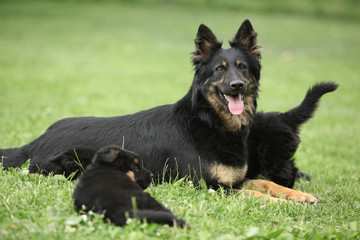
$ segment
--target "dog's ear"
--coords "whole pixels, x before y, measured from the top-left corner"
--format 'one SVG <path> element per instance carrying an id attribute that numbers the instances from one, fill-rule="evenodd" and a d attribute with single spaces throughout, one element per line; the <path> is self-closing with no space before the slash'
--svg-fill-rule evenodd
<path id="1" fill-rule="evenodd" d="M 193 58 L 193 63 L 196 67 L 200 62 L 205 62 L 211 57 L 214 52 L 220 48 L 221 48 L 222 43 L 218 42 L 218 41 L 213 33 L 206 25 L 202 24 L 201 24 L 198 29 L 197 35 L 195 41 L 196 50 L 193 53 L 192 60 Z"/>
<path id="2" fill-rule="evenodd" d="M 255 56 L 259 58 L 261 57 L 260 51 L 260 47 L 257 44 L 257 34 L 254 30 L 249 20 L 248 19 L 243 22 L 238 31 L 233 39 L 230 43 L 231 47 L 245 47 L 245 48 L 250 54 Z"/>
<path id="3" fill-rule="evenodd" d="M 95 156 L 95 159 L 99 162 L 112 163 L 117 159 L 120 152 L 120 150 L 113 148 L 107 148 L 98 151 Z"/>

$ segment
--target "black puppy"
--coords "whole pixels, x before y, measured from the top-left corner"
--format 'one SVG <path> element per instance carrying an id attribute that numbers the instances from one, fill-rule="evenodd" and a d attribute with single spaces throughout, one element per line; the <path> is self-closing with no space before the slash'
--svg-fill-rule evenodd
<path id="1" fill-rule="evenodd" d="M 171 226 L 175 224 L 182 227 L 185 225 L 185 221 L 176 217 L 172 212 L 163 206 L 147 193 L 143 191 L 151 182 L 152 174 L 147 170 L 141 167 L 138 157 L 135 153 L 122 149 L 118 146 L 110 145 L 102 148 L 96 152 L 91 164 L 87 167 L 83 175 L 79 178 L 79 182 L 74 191 L 73 196 L 75 207 L 77 211 L 83 210 L 87 211 L 91 210 L 95 212 L 104 214 L 104 218 L 109 220 L 116 225 L 123 226 L 126 224 L 126 213 L 131 218 L 139 218 L 142 222 L 145 218 L 147 222 L 152 223 L 167 224 Z M 133 207 L 132 198 L 136 198 L 136 211 Z M 67 158 L 69 154 L 63 155 Z"/>
<path id="2" fill-rule="evenodd" d="M 265 113 L 257 112 L 254 118 L 254 123 L 251 129 L 248 141 L 249 159 L 249 164 L 246 177 L 251 179 L 255 178 L 260 174 L 276 183 L 286 187 L 293 188 L 296 178 L 303 177 L 310 181 L 310 176 L 299 171 L 294 162 L 294 155 L 300 143 L 299 130 L 300 126 L 313 116 L 315 110 L 322 95 L 337 89 L 338 85 L 330 82 L 316 84 L 308 90 L 304 99 L 300 105 L 284 113 L 274 112 L 269 112 Z"/>

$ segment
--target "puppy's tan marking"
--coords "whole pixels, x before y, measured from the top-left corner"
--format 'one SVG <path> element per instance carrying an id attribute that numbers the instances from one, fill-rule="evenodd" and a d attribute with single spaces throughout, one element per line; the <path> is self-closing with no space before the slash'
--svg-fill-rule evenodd
<path id="1" fill-rule="evenodd" d="M 135 176 L 134 172 L 130 170 L 131 171 L 126 172 L 126 174 L 132 181 L 136 182 Z"/>
<path id="2" fill-rule="evenodd" d="M 136 164 L 140 164 L 140 162 L 138 158 L 134 158 L 134 163 Z"/>
<path id="3" fill-rule="evenodd" d="M 110 152 L 109 150 L 108 156 L 112 158 L 112 159 L 116 159 L 120 151 L 115 149 L 110 149 Z"/>
<path id="4" fill-rule="evenodd" d="M 300 202 L 305 202 L 316 203 L 318 202 L 316 198 L 309 194 L 299 191 L 284 187 L 273 182 L 264 180 L 250 180 L 245 182 L 245 186 L 250 186 L 254 188 L 256 190 L 263 190 L 267 191 L 270 195 L 277 198 L 290 199 Z"/>
<path id="5" fill-rule="evenodd" d="M 218 182 L 219 183 L 231 188 L 231 187 L 240 182 L 243 180 L 247 171 L 248 166 L 246 165 L 242 167 L 235 167 L 217 163 L 210 168 L 210 173 L 212 178 L 215 178 Z"/>

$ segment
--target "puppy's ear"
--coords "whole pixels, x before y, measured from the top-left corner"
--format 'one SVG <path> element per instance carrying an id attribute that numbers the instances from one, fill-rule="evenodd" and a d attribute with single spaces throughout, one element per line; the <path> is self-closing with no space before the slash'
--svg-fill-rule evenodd
<path id="1" fill-rule="evenodd" d="M 112 148 L 107 148 L 109 149 L 106 149 L 98 151 L 95 157 L 97 160 L 97 161 L 109 163 L 112 163 L 117 159 L 120 152 L 120 150 Z"/>
<path id="2" fill-rule="evenodd" d="M 230 43 L 231 47 L 244 47 L 250 54 L 255 56 L 259 58 L 261 57 L 260 51 L 260 47 L 257 44 L 257 34 L 254 30 L 249 20 L 248 19 L 243 22 L 238 31 L 233 39 Z"/>
<path id="3" fill-rule="evenodd" d="M 198 29 L 197 35 L 195 41 L 196 50 L 193 53 L 192 59 L 195 66 L 199 64 L 200 62 L 204 62 L 208 60 L 212 55 L 215 51 L 221 48 L 222 43 L 218 42 L 218 41 L 213 33 L 206 25 L 202 24 L 201 24 Z"/>

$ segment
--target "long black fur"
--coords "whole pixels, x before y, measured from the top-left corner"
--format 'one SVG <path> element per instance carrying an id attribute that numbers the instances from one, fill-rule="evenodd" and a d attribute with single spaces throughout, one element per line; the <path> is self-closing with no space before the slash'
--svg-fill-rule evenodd
<path id="1" fill-rule="evenodd" d="M 137 153 L 143 161 L 145 167 L 161 178 L 165 171 L 165 180 L 172 178 L 190 175 L 196 180 L 202 177 L 208 185 L 229 187 L 240 183 L 244 177 L 240 174 L 229 182 L 222 182 L 212 169 L 213 165 L 235 168 L 239 170 L 244 169 L 247 163 L 247 155 L 246 144 L 250 126 L 256 106 L 257 89 L 259 84 L 260 70 L 259 53 L 256 46 L 256 35 L 249 21 L 245 20 L 231 43 L 232 47 L 228 49 L 221 48 L 221 44 L 209 28 L 204 25 L 200 25 L 195 42 L 196 50 L 193 54 L 193 61 L 195 68 L 195 76 L 189 92 L 180 100 L 174 104 L 160 106 L 133 114 L 124 116 L 104 118 L 98 117 L 67 118 L 59 121 L 50 126 L 44 134 L 27 145 L 17 148 L 0 150 L 0 155 L 3 155 L 3 168 L 17 167 L 24 163 L 27 159 L 31 158 L 30 172 L 38 172 L 70 175 L 74 170 L 81 170 L 74 162 L 64 161 L 61 155 L 71 149 L 89 149 L 94 152 L 104 146 L 113 144 L 122 146 L 123 142 L 125 148 Z M 253 109 L 247 110 L 240 117 L 244 118 L 243 122 L 233 127 L 237 129 L 228 129 L 218 113 L 219 109 L 210 104 L 208 98 L 209 94 L 214 94 L 213 98 L 220 103 L 219 96 L 209 90 L 209 85 L 219 82 L 219 87 L 229 95 L 238 94 L 245 96 L 245 106 L 247 101 L 251 102 Z M 219 74 L 216 69 L 224 62 L 228 62 L 228 71 Z M 240 89 L 234 89 L 229 86 L 230 82 L 235 80 L 243 83 Z M 236 60 L 240 60 L 247 69 L 240 69 L 236 64 Z M 231 116 L 225 105 L 221 107 L 222 113 Z M 219 80 L 227 78 L 220 87 Z M 82 162 L 85 166 L 90 163 Z"/>
<path id="2" fill-rule="evenodd" d="M 150 195 L 142 190 L 149 186 L 153 175 L 147 170 L 141 167 L 139 159 L 135 153 L 122 149 L 117 146 L 107 146 L 100 149 L 95 155 L 91 163 L 86 169 L 79 179 L 79 181 L 73 193 L 74 204 L 77 211 L 83 211 L 87 212 L 91 210 L 97 213 L 104 214 L 104 218 L 109 220 L 116 225 L 123 226 L 126 224 L 127 216 L 131 218 L 137 218 L 141 221 L 145 220 L 149 223 L 153 223 L 166 224 L 172 226 L 176 224 L 181 227 L 185 227 L 185 221 L 176 217 L 171 211 L 167 209 Z"/>
<path id="3" fill-rule="evenodd" d="M 4 168 L 17 167 L 23 164 L 27 159 L 31 159 L 30 172 L 40 172 L 44 174 L 51 172 L 68 176 L 76 170 L 78 176 L 82 170 L 73 160 L 72 154 L 62 157 L 71 150 L 76 149 L 84 167 L 90 163 L 91 155 L 102 147 L 113 144 L 118 145 L 137 153 L 144 162 L 144 166 L 154 173 L 156 179 L 167 180 L 171 178 L 182 177 L 190 175 L 195 182 L 202 177 L 208 185 L 216 188 L 220 186 L 227 188 L 239 186 L 243 183 L 247 169 L 257 165 L 252 164 L 248 157 L 248 136 L 253 123 L 256 110 L 261 67 L 260 60 L 260 50 L 257 44 L 257 36 L 249 20 L 245 20 L 230 43 L 230 48 L 224 49 L 210 29 L 204 25 L 200 25 L 195 41 L 196 48 L 192 56 L 195 72 L 194 78 L 189 91 L 184 97 L 174 104 L 164 105 L 129 115 L 108 118 L 94 117 L 69 118 L 58 121 L 48 128 L 46 132 L 29 144 L 18 148 L 6 149 L 0 149 Z M 230 99 L 236 99 L 237 103 L 243 103 L 243 108 L 238 104 L 237 108 L 242 110 L 241 115 L 230 113 Z M 256 142 L 249 145 L 256 148 Z M 260 145 L 263 139 L 258 139 Z"/>
<path id="4" fill-rule="evenodd" d="M 318 103 L 322 95 L 336 90 L 339 85 L 332 83 L 318 83 L 308 90 L 306 96 L 300 105 L 284 113 L 276 112 L 269 112 L 265 113 L 259 112 L 255 115 L 254 124 L 251 130 L 249 138 L 249 168 L 246 176 L 251 179 L 256 178 L 259 174 L 274 182 L 287 187 L 292 188 L 296 179 L 300 177 L 304 177 L 310 181 L 310 176 L 299 171 L 294 162 L 294 155 L 300 143 L 299 131 L 301 125 L 308 121 L 313 115 L 318 105 Z"/>

